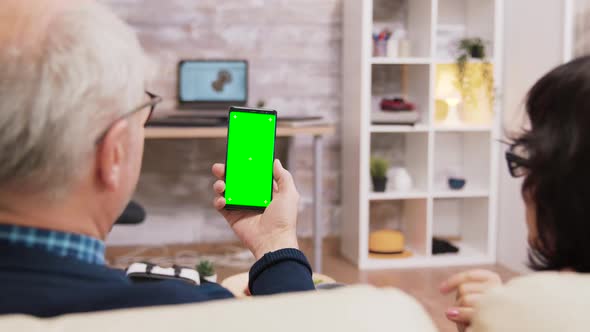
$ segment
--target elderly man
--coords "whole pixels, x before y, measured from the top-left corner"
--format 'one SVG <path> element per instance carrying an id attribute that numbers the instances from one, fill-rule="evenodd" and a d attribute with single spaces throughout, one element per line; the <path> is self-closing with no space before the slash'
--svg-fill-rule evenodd
<path id="1" fill-rule="evenodd" d="M 105 266 L 103 242 L 134 191 L 139 176 L 144 142 L 144 126 L 160 98 L 145 91 L 147 62 L 135 34 L 121 21 L 101 5 L 91 1 L 71 0 L 1 0 L 0 5 L 0 138 L 0 313 L 22 313 L 45 317 L 69 313 L 142 306 L 198 302 L 232 297 L 229 292 L 217 284 L 207 283 L 197 286 L 174 280 L 134 284 L 123 272 Z M 273 201 L 263 214 L 224 211 L 223 164 L 213 165 L 213 173 L 219 179 L 213 187 L 217 196 L 214 203 L 244 244 L 252 251 L 257 261 L 250 271 L 250 290 L 253 295 L 313 289 L 310 265 L 299 250 L 295 232 L 298 196 L 291 175 L 276 160 L 273 173 L 277 183 Z"/>

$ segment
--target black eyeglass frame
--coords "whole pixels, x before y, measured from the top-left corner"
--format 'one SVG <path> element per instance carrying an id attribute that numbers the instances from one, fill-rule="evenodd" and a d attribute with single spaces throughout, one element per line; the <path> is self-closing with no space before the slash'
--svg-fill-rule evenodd
<path id="1" fill-rule="evenodd" d="M 510 175 L 515 178 L 521 177 L 525 175 L 525 172 L 522 172 L 523 169 L 527 169 L 529 166 L 529 160 L 526 158 L 519 155 L 514 152 L 516 148 L 520 144 L 516 144 L 512 143 L 514 144 L 510 144 L 508 149 L 505 153 L 505 157 Z"/>
<path id="2" fill-rule="evenodd" d="M 147 118 L 144 124 L 144 128 L 151 118 L 155 109 L 156 105 L 162 102 L 162 97 L 148 91 L 144 92 L 149 96 L 150 100 L 145 102 L 120 116 L 113 121 L 112 122 L 99 137 L 97 140 L 97 144 L 100 143 L 106 134 L 114 124 L 121 120 L 126 118 L 146 108 L 147 107 L 151 107 Z"/>

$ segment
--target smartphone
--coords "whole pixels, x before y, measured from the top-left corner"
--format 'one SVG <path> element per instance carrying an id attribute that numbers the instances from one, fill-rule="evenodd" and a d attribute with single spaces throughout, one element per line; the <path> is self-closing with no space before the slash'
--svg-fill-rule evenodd
<path id="1" fill-rule="evenodd" d="M 225 209 L 232 210 L 263 210 L 272 202 L 273 184 L 273 166 L 275 154 L 276 126 L 277 112 L 273 110 L 239 107 L 231 107 L 229 111 L 225 171 L 225 178 L 226 188 L 224 194 L 226 201 Z"/>

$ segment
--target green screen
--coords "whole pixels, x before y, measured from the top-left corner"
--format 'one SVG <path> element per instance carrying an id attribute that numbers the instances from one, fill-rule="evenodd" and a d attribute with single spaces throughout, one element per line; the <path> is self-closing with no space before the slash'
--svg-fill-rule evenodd
<path id="1" fill-rule="evenodd" d="M 272 188 L 276 119 L 276 114 L 268 113 L 258 113 L 230 110 L 229 117 L 226 168 L 226 188 L 225 193 L 226 205 L 265 207 L 270 204 L 272 197 Z"/>

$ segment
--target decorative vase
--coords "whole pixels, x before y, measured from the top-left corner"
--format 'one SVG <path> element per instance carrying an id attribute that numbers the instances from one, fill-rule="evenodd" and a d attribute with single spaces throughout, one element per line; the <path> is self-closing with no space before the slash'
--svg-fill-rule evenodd
<path id="1" fill-rule="evenodd" d="M 387 184 L 387 177 L 372 177 L 373 189 L 376 192 L 384 192 Z"/>
<path id="2" fill-rule="evenodd" d="M 399 51 L 399 40 L 393 38 L 387 41 L 387 57 L 394 57 L 394 58 L 398 57 Z"/>
<path id="3" fill-rule="evenodd" d="M 399 191 L 410 191 L 413 187 L 413 181 L 407 169 L 403 167 L 393 167 L 388 170 L 387 174 L 387 178 L 391 179 L 390 184 L 390 190 Z"/>

